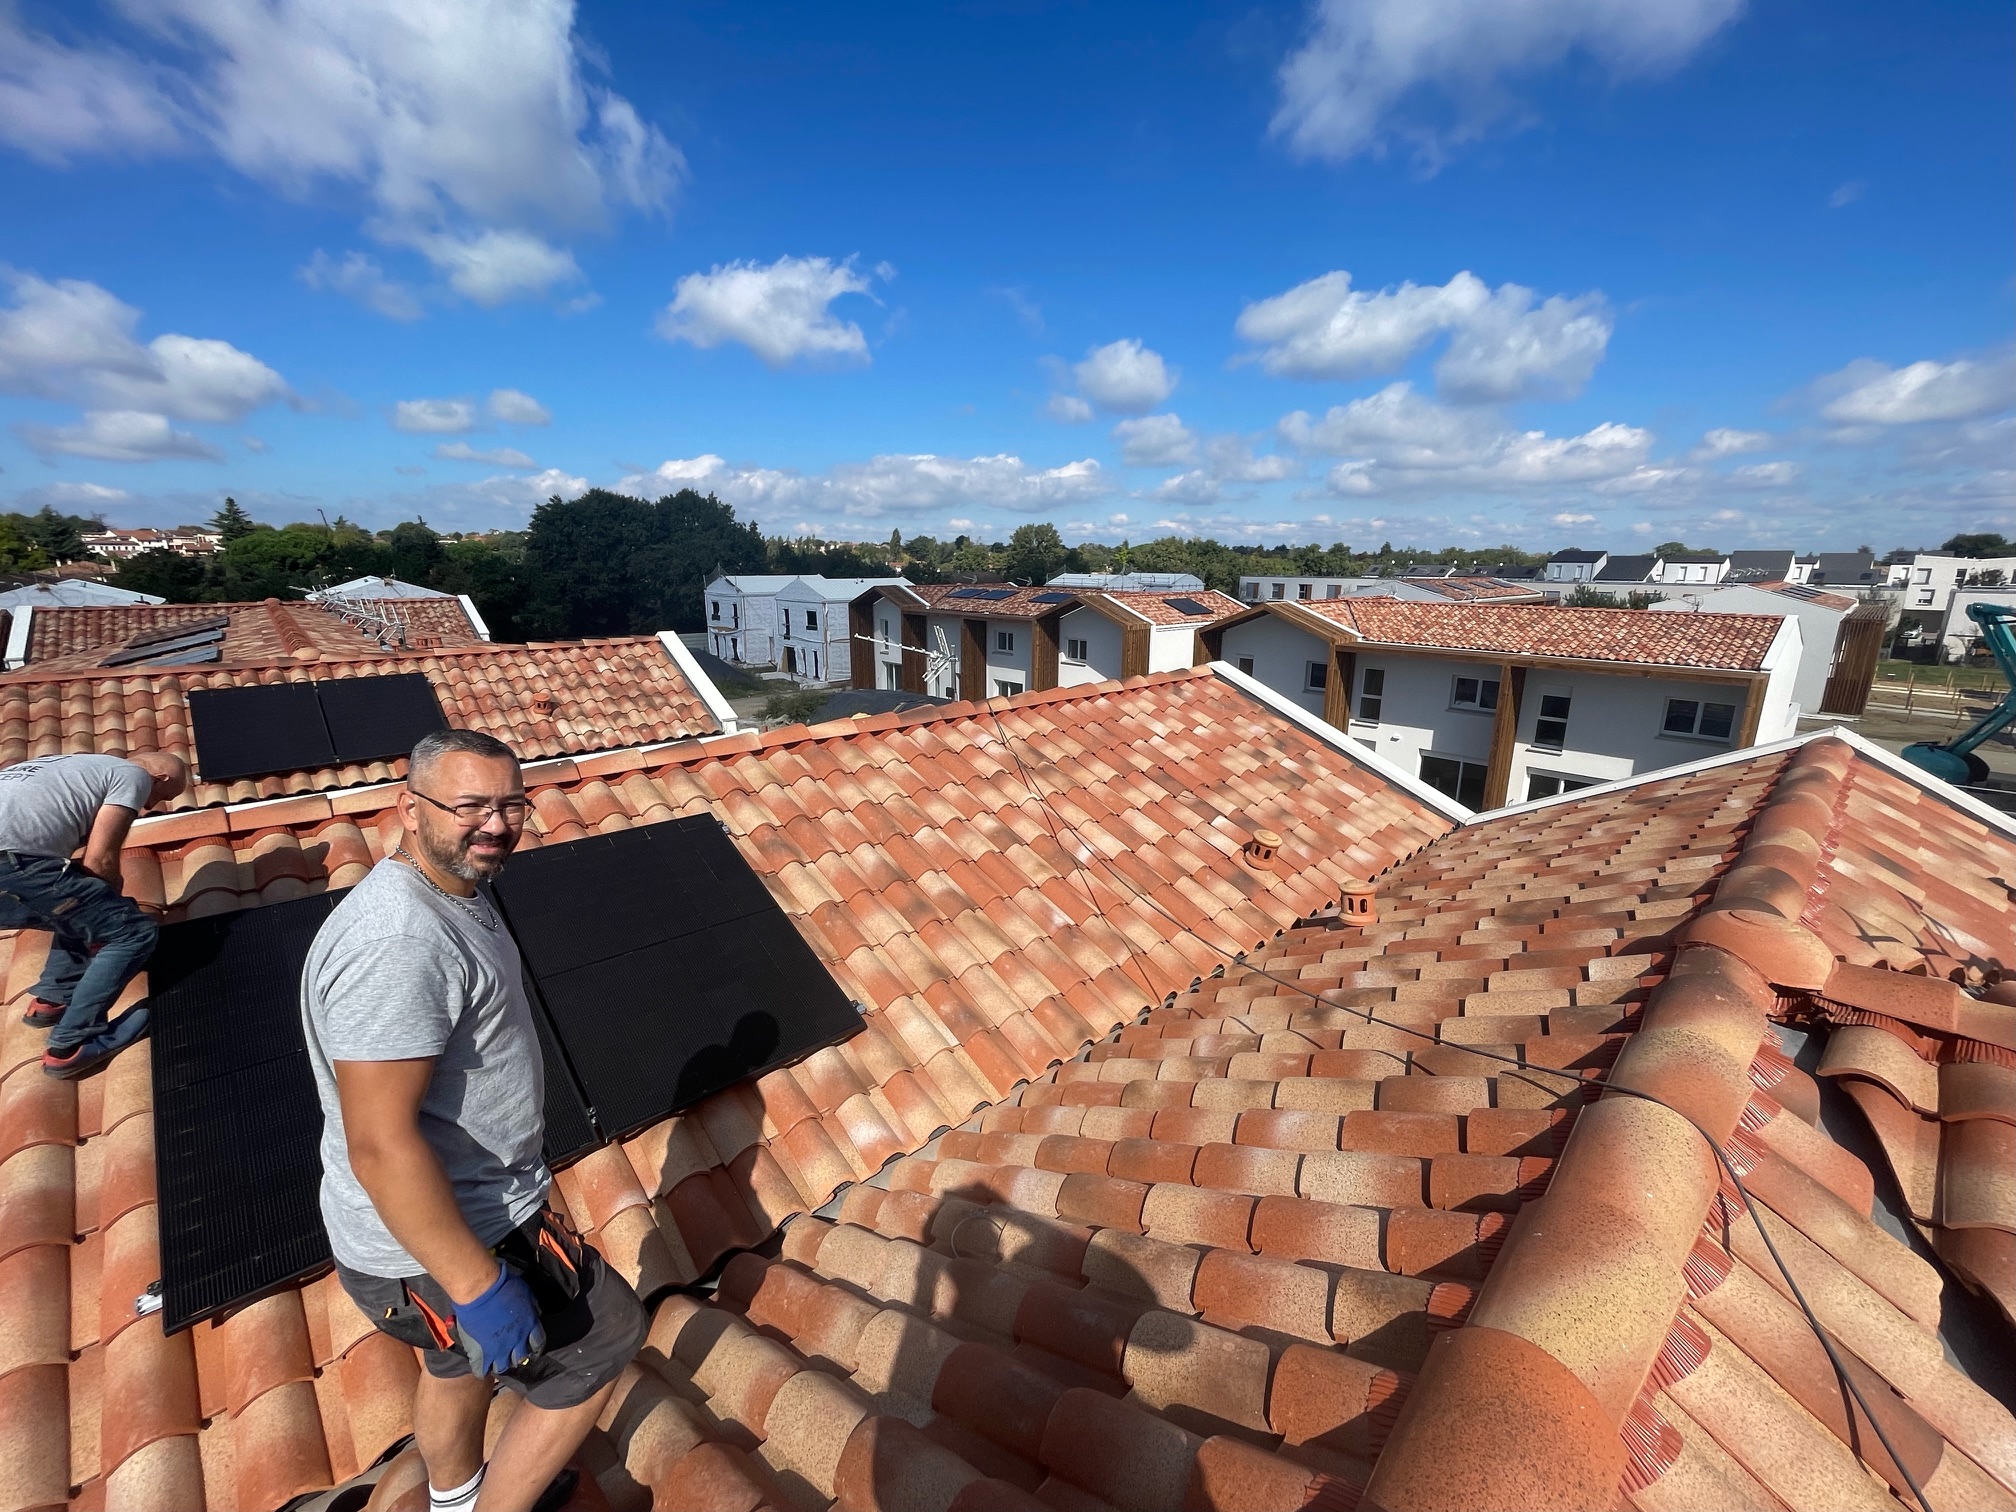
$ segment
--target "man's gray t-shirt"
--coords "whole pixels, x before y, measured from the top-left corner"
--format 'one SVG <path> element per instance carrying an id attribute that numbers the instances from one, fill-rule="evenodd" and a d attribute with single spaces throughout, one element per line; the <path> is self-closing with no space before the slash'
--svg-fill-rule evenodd
<path id="1" fill-rule="evenodd" d="M 143 812 L 151 800 L 154 779 L 145 769 L 120 757 L 80 754 L 31 759 L 0 769 L 0 850 L 69 859 L 85 842 L 101 808 L 108 804 Z"/>
<path id="2" fill-rule="evenodd" d="M 389 1233 L 351 1168 L 332 1062 L 437 1059 L 420 1111 L 419 1126 L 453 1186 L 459 1209 L 479 1239 L 492 1245 L 541 1210 L 551 1179 L 543 1160 L 543 1062 L 523 984 L 518 949 L 486 898 L 452 899 L 436 891 L 412 866 L 389 858 L 379 863 L 322 924 L 306 958 L 300 991 L 304 1029 L 323 1110 L 321 1211 L 335 1257 L 354 1270 L 390 1279 L 419 1275 L 425 1270 Z"/>

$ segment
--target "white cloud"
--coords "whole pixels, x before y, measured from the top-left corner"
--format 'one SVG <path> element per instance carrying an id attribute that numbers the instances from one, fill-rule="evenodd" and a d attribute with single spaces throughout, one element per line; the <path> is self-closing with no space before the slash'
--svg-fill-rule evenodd
<path id="1" fill-rule="evenodd" d="M 60 166 L 76 156 L 105 152 L 173 150 L 183 136 L 178 111 L 168 100 L 154 71 L 126 54 L 106 49 L 74 49 L 23 28 L 11 5 L 0 11 L 0 137 L 41 162 Z"/>
<path id="2" fill-rule="evenodd" d="M 372 256 L 352 249 L 339 261 L 319 248 L 297 274 L 310 289 L 341 294 L 388 318 L 404 322 L 418 319 L 424 312 L 420 301 L 410 288 L 390 277 Z"/>
<path id="3" fill-rule="evenodd" d="M 1197 438 L 1174 413 L 1167 413 L 1123 420 L 1114 427 L 1113 437 L 1122 443 L 1124 462 L 1136 466 L 1175 466 L 1194 461 L 1197 455 Z"/>
<path id="4" fill-rule="evenodd" d="M 1032 467 L 1011 454 L 966 458 L 922 454 L 885 454 L 860 462 L 838 464 L 822 474 L 728 464 L 712 453 L 698 457 L 667 461 L 651 472 L 626 476 L 617 486 L 621 491 L 642 495 L 688 487 L 711 492 L 741 508 L 855 520 L 921 515 L 971 505 L 1035 514 L 1063 509 L 1112 491 L 1096 461 L 1088 458 L 1045 469 Z"/>
<path id="5" fill-rule="evenodd" d="M 440 398 L 422 398 L 397 401 L 393 408 L 391 422 L 394 428 L 403 432 L 419 434 L 460 434 L 473 430 L 477 423 L 476 405 L 468 399 Z"/>
<path id="6" fill-rule="evenodd" d="M 1094 417 L 1094 411 L 1089 403 L 1076 395 L 1064 394 L 1053 394 L 1045 407 L 1049 417 L 1062 423 L 1073 424 L 1089 423 Z"/>
<path id="7" fill-rule="evenodd" d="M 240 438 L 240 443 L 247 451 L 257 455 L 262 455 L 271 450 L 269 444 L 262 439 L 255 436 L 246 435 Z"/>
<path id="8" fill-rule="evenodd" d="M 1821 411 L 1824 418 L 1841 424 L 1881 426 L 1975 419 L 2016 405 L 2016 348 L 1979 359 L 1960 358 L 1950 362 L 1920 361 L 1895 369 L 1866 358 L 1819 380 L 1815 391 L 1828 399 Z"/>
<path id="9" fill-rule="evenodd" d="M 192 433 L 174 429 L 165 415 L 125 410 L 85 412 L 79 425 L 58 427 L 21 423 L 14 428 L 25 444 L 43 458 L 66 455 L 125 463 L 139 463 L 173 459 L 222 460 L 222 450 Z"/>
<path id="10" fill-rule="evenodd" d="M 501 388 L 492 391 L 486 403 L 487 412 L 492 420 L 502 423 L 529 426 L 544 426 L 550 423 L 552 417 L 549 409 L 531 396 L 515 389 Z"/>
<path id="11" fill-rule="evenodd" d="M 1731 481 L 1742 487 L 1768 488 L 1782 486 L 1795 482 L 1800 472 L 1798 465 L 1788 461 L 1775 461 L 1736 467 L 1729 475 Z"/>
<path id="12" fill-rule="evenodd" d="M 468 235 L 436 233 L 388 238 L 407 241 L 446 275 L 453 290 L 480 305 L 493 306 L 517 299 L 542 295 L 556 284 L 572 282 L 582 276 L 572 253 L 522 229 L 492 229 Z"/>
<path id="13" fill-rule="evenodd" d="M 1556 526 L 1565 527 L 1594 523 L 1597 517 L 1593 515 L 1584 513 L 1560 512 L 1549 516 L 1549 523 Z"/>
<path id="14" fill-rule="evenodd" d="M 1756 451 L 1768 446 L 1773 439 L 1768 432 L 1728 428 L 1716 428 L 1706 432 L 1692 454 L 1696 460 L 1704 461 Z"/>
<path id="15" fill-rule="evenodd" d="M 1154 490 L 1155 498 L 1191 504 L 1216 503 L 1225 498 L 1229 486 L 1277 481 L 1293 476 L 1297 470 L 1294 460 L 1281 454 L 1257 455 L 1246 441 L 1235 435 L 1216 435 L 1205 447 L 1203 465 L 1167 479 Z"/>
<path id="16" fill-rule="evenodd" d="M 1280 67 L 1280 100 L 1271 128 L 1297 155 L 1342 161 L 1362 153 L 1381 153 L 1392 136 L 1412 144 L 1422 164 L 1432 167 L 1456 146 L 1476 138 L 1495 122 L 1524 115 L 1509 84 L 1583 54 L 1618 79 L 1676 68 L 1740 11 L 1742 0 L 1512 0 L 1480 7 L 1461 0 L 1315 0 L 1309 37 Z"/>
<path id="17" fill-rule="evenodd" d="M 948 527 L 960 530 L 969 530 L 974 528 L 975 523 L 971 518 L 955 517 L 947 520 Z"/>
<path id="18" fill-rule="evenodd" d="M 60 482 L 45 486 L 37 491 L 43 502 L 94 509 L 128 500 L 132 496 L 127 490 L 88 482 Z"/>
<path id="19" fill-rule="evenodd" d="M 14 304 L 0 311 L 0 392 L 85 403 L 104 410 L 143 411 L 180 420 L 230 422 L 286 395 L 286 384 L 273 369 L 226 342 L 167 333 L 142 346 L 133 335 L 141 313 L 93 283 L 76 280 L 49 282 L 29 273 L 8 273 Z"/>
<path id="20" fill-rule="evenodd" d="M 856 270 L 854 257 L 837 263 L 827 257 L 784 257 L 769 265 L 738 261 L 680 278 L 672 301 L 659 315 L 656 331 L 665 339 L 710 348 L 729 342 L 743 343 L 774 370 L 802 358 L 842 361 L 868 361 L 867 342 L 859 325 L 836 317 L 828 307 L 841 296 L 871 294 L 871 277 Z M 892 272 L 884 263 L 875 272 L 886 279 Z"/>
<path id="21" fill-rule="evenodd" d="M 1837 187 L 1830 195 L 1828 201 L 1830 208 L 1839 209 L 1855 202 L 1863 197 L 1867 187 L 1865 182 L 1857 180 L 1845 182 Z"/>
<path id="22" fill-rule="evenodd" d="M 1166 400 L 1177 385 L 1178 375 L 1169 368 L 1162 357 L 1139 340 L 1128 337 L 1088 351 L 1086 358 L 1072 369 L 1083 396 L 1101 409 L 1120 414 L 1143 414 Z"/>
<path id="23" fill-rule="evenodd" d="M 1438 387 L 1454 398 L 1482 401 L 1571 395 L 1580 390 L 1604 355 L 1614 324 L 1601 294 L 1538 299 L 1534 290 L 1508 282 L 1494 291 L 1467 270 L 1440 286 L 1406 283 L 1377 291 L 1353 290 L 1351 274 L 1339 269 L 1247 306 L 1235 322 L 1238 336 L 1259 347 L 1258 360 L 1269 374 L 1296 378 L 1349 379 L 1395 372 L 1438 335 L 1450 332 L 1451 342 L 1437 366 Z"/>
<path id="24" fill-rule="evenodd" d="M 488 450 L 478 450 L 463 442 L 437 444 L 433 453 L 435 457 L 444 460 L 479 462 L 494 466 L 529 469 L 537 466 L 535 460 L 523 452 L 507 446 Z"/>
<path id="25" fill-rule="evenodd" d="M 170 40 L 187 63 L 178 70 L 150 70 L 105 49 L 70 47 L 8 27 L 0 54 L 0 133 L 46 159 L 92 151 L 158 152 L 201 143 L 246 176 L 302 197 L 324 180 L 361 189 L 373 209 L 366 228 L 380 242 L 419 249 L 470 298 L 492 301 L 541 290 L 576 273 L 571 256 L 545 239 L 601 229 L 621 210 L 662 211 L 685 171 L 679 152 L 623 98 L 585 77 L 571 0 L 363 0 L 334 6 L 302 0 L 134 0 L 134 19 Z"/>
<path id="26" fill-rule="evenodd" d="M 1421 396 L 1403 381 L 1372 395 L 1330 409 L 1320 420 L 1300 411 L 1285 417 L 1278 428 L 1285 439 L 1300 448 L 1345 457 L 1327 478 L 1332 492 L 1366 495 L 1399 489 L 1498 491 L 1576 484 L 1655 487 L 1671 469 L 1645 468 L 1654 437 L 1648 430 L 1608 421 L 1578 436 L 1554 437 L 1540 431 L 1515 431 L 1488 411 L 1454 409 Z"/>

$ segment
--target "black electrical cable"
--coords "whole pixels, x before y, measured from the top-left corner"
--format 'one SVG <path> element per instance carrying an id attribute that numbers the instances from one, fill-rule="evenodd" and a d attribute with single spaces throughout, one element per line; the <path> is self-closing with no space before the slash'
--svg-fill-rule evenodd
<path id="1" fill-rule="evenodd" d="M 1860 1410 L 1924 1512 L 1934 1512 L 1912 1472 L 1885 1432 L 1770 1236 L 1755 1201 L 1720 1145 L 1688 1114 L 1652 1094 L 1599 1078 L 1594 1084 L 1607 1092 L 1638 1098 L 1677 1115 L 1699 1134 L 1743 1203 L 1761 1240 L 1829 1361 L 1842 1388 Z M 1279 976 L 1247 963 L 1241 953 L 1228 952 L 1189 927 L 1132 883 L 1118 868 L 1104 862 L 1108 874 L 1184 934 L 1246 970 L 1328 1008 L 1362 1017 L 1366 1022 L 1441 1044 L 1434 1034 L 1414 1026 L 1382 1019 L 1367 1010 L 1336 1005 L 1294 979 Z M 1064 826 L 1086 858 L 1099 855 L 1068 820 L 1056 811 L 1008 736 L 997 709 L 987 706 L 1003 748 L 1007 750 L 1040 809 Z M 1532 1064 L 1524 1058 L 1462 1045 L 1462 1052 L 1506 1064 L 1524 1071 L 1554 1076 L 1584 1088 L 1591 1084 L 1575 1073 Z M 1089 874 L 1090 863 L 1079 857 L 1082 868 Z M 1088 882 L 1087 897 L 1098 907 Z"/>

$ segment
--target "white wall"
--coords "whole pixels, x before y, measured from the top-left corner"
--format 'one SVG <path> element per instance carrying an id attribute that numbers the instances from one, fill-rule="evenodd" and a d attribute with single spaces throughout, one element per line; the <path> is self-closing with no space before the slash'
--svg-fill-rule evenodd
<path id="1" fill-rule="evenodd" d="M 1967 605 L 1977 602 L 2016 605 L 2016 586 L 1955 589 L 1944 628 L 1942 656 L 1956 658 L 1964 654 L 1967 648 L 1980 643 L 1980 628 L 1966 613 Z"/>
<path id="2" fill-rule="evenodd" d="M 986 668 L 986 683 L 981 692 L 984 697 L 997 696 L 996 682 L 1002 680 L 1019 684 L 1025 692 L 1032 686 L 1033 649 L 1035 625 L 1028 621 L 987 620 L 985 624 Z M 1004 632 L 1013 636 L 1013 650 L 1005 652 L 997 649 L 998 636 Z"/>
<path id="3" fill-rule="evenodd" d="M 1615 780 L 1729 750 L 1742 726 L 1748 684 L 1535 669 L 1528 673 L 1514 746 L 1508 802 L 1523 801 L 1530 772 L 1555 774 L 1592 782 Z M 1405 771 L 1419 774 L 1421 754 L 1430 753 L 1487 764 L 1495 720 L 1493 713 L 1452 708 L 1453 681 L 1457 676 L 1502 677 L 1495 663 L 1470 663 L 1380 649 L 1357 653 L 1348 734 Z M 1323 712 L 1323 693 L 1304 691 L 1306 663 L 1328 656 L 1327 642 L 1274 616 L 1263 616 L 1224 631 L 1221 658 L 1237 667 L 1242 657 L 1253 658 L 1252 677 L 1315 715 Z M 1799 624 L 1788 618 L 1764 664 L 1769 673 L 1758 734 L 1759 743 L 1790 735 L 1797 725 L 1791 686 L 1799 665 Z M 1737 708 L 1730 741 L 1717 741 L 1662 733 L 1668 698 L 1729 703 Z M 1570 699 L 1567 740 L 1559 751 L 1534 746 L 1543 694 L 1566 694 Z M 1372 724 L 1357 719 L 1367 669 L 1386 672 L 1380 720 Z"/>
<path id="4" fill-rule="evenodd" d="M 1655 568 L 1651 581 L 1664 584 L 1712 585 L 1721 582 L 1729 567 L 1729 561 L 1725 558 L 1719 562 L 1707 563 L 1668 561 L 1661 559 Z"/>
<path id="5" fill-rule="evenodd" d="M 1154 672 L 1188 669 L 1195 664 L 1196 650 L 1196 627 L 1189 624 L 1157 625 L 1151 629 L 1147 671 Z"/>
<path id="6" fill-rule="evenodd" d="M 1329 642 L 1274 615 L 1263 615 L 1224 631 L 1221 658 L 1244 671 L 1241 659 L 1252 658 L 1251 677 L 1312 713 L 1322 714 L 1324 699 L 1322 691 L 1305 691 L 1307 663 L 1326 661 L 1330 654 Z"/>
<path id="7" fill-rule="evenodd" d="M 1762 614 L 1791 617 L 1801 626 L 1798 663 L 1788 696 L 1797 707 L 1792 714 L 1796 723 L 1797 714 L 1818 712 L 1831 669 L 1838 632 L 1849 611 L 1832 609 L 1819 604 L 1744 585 L 1727 585 L 1689 595 L 1699 601 L 1699 607 L 1683 598 L 1666 600 L 1650 606 L 1652 612 L 1697 612 Z"/>
<path id="8" fill-rule="evenodd" d="M 1085 607 L 1076 607 L 1060 617 L 1060 653 L 1058 673 L 1059 685 L 1068 687 L 1117 678 L 1121 675 L 1123 640 L 1121 627 L 1103 614 Z M 1087 658 L 1083 661 L 1073 661 L 1064 655 L 1072 638 L 1087 641 Z"/>
<path id="9" fill-rule="evenodd" d="M 778 660 L 776 645 L 777 612 L 775 594 L 743 595 L 723 583 L 708 587 L 704 609 L 713 652 L 725 659 L 745 665 L 770 665 Z M 712 606 L 717 601 L 721 604 L 721 618 L 712 618 Z"/>
<path id="10" fill-rule="evenodd" d="M 1902 586 L 1902 608 L 1925 613 L 1944 613 L 1951 603 L 1960 577 L 1998 569 L 2002 572 L 2004 587 L 2016 582 L 2016 558 L 1977 559 L 1919 554 L 1905 571 L 1909 581 Z M 1970 632 L 1974 629 L 1971 621 L 1965 626 Z"/>

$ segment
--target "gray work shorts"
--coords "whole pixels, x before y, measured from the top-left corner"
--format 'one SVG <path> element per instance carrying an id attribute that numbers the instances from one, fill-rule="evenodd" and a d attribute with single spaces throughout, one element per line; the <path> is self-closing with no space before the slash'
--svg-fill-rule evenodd
<path id="1" fill-rule="evenodd" d="M 547 1340 L 542 1354 L 499 1378 L 539 1408 L 558 1410 L 581 1405 L 616 1378 L 641 1347 L 648 1331 L 648 1316 L 630 1284 L 561 1218 L 548 1208 L 493 1247 L 504 1262 L 524 1276 L 532 1290 Z M 428 1374 L 445 1380 L 469 1376 L 473 1367 L 454 1338 L 454 1302 L 432 1277 L 383 1278 L 358 1272 L 337 1261 L 335 1269 L 345 1291 L 379 1330 L 422 1351 Z"/>

